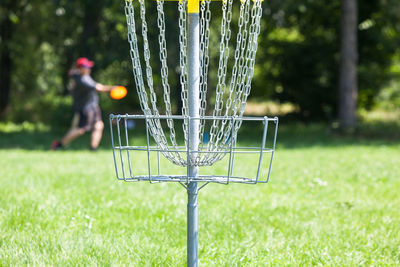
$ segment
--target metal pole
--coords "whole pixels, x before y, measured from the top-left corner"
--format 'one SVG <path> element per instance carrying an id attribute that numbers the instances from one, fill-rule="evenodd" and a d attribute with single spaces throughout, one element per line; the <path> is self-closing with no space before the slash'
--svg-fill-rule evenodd
<path id="1" fill-rule="evenodd" d="M 198 191 L 197 186 L 197 182 L 189 182 L 187 189 L 188 196 L 187 215 L 187 267 L 198 267 L 198 214 L 197 193 Z"/>
<path id="2" fill-rule="evenodd" d="M 188 86 L 189 84 L 188 91 L 189 123 L 189 146 L 190 151 L 194 151 L 198 150 L 199 140 L 199 125 L 200 121 L 197 119 L 192 119 L 193 117 L 198 118 L 200 105 L 199 93 L 200 71 L 199 24 L 199 0 L 189 0 L 188 3 Z M 187 186 L 188 201 L 187 210 L 187 266 L 198 266 L 198 210 L 197 199 L 198 187 L 197 182 L 190 182 Z M 191 165 L 188 161 L 188 174 L 190 178 L 194 178 L 198 176 L 198 167 L 194 165 L 194 160 L 198 153 L 190 153 Z"/>

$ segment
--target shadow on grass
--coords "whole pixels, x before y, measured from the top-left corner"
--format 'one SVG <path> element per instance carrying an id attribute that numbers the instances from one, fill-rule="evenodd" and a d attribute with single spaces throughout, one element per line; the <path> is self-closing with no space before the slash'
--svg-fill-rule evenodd
<path id="1" fill-rule="evenodd" d="M 16 129 L 4 130 L 5 127 L 0 127 L 0 149 L 12 149 L 35 150 L 41 150 L 43 151 L 50 150 L 51 144 L 53 140 L 58 140 L 69 130 L 67 129 L 44 127 L 47 129 L 36 129 L 41 127 L 20 127 L 10 127 Z M 86 133 L 86 134 L 72 142 L 65 150 L 89 150 L 90 146 L 90 133 Z M 107 131 L 106 127 L 102 143 L 99 149 L 111 149 L 111 144 L 110 135 Z"/>
<path id="2" fill-rule="evenodd" d="M 369 146 L 392 145 L 400 144 L 400 126 L 382 123 L 372 125 L 360 124 L 359 128 L 356 129 L 354 133 L 348 134 L 341 133 L 333 129 L 331 124 L 324 123 L 293 123 L 285 124 L 285 122 L 281 120 L 279 126 L 276 145 L 278 149 L 281 148 L 290 149 L 312 147 L 322 147 L 355 146 L 364 145 Z M 239 130 L 243 133 L 241 135 L 242 137 L 241 142 L 249 143 L 255 143 L 251 136 L 254 129 L 246 128 Z"/>
<path id="3" fill-rule="evenodd" d="M 396 145 L 400 144 L 400 124 L 398 123 L 380 121 L 370 122 L 362 122 L 357 130 L 351 134 L 342 134 L 335 132 L 329 124 L 325 123 L 309 123 L 311 124 L 289 122 L 285 123 L 284 117 L 279 123 L 277 139 L 277 148 L 283 148 L 287 149 L 313 147 L 331 147 L 355 145 L 377 146 L 382 145 Z M 24 129 L 13 131 L 2 131 L 0 128 L 0 149 L 49 150 L 52 140 L 59 139 L 66 133 L 67 129 L 28 130 Z M 239 143 L 243 145 L 260 146 L 259 137 L 255 141 L 254 132 L 262 132 L 262 125 L 253 125 L 249 126 L 243 125 L 239 133 Z M 70 144 L 65 150 L 88 150 L 90 142 L 90 134 L 86 134 Z M 98 150 L 106 150 L 111 149 L 111 145 L 110 130 L 106 122 L 106 126 L 101 144 Z M 134 138 L 145 140 L 145 130 L 138 127 L 134 132 Z"/>

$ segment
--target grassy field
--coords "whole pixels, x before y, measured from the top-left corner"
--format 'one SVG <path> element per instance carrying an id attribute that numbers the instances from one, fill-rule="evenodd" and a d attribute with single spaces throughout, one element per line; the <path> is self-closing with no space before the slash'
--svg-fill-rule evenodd
<path id="1" fill-rule="evenodd" d="M 201 266 L 307 266 L 311 265 L 334 266 L 400 266 L 400 144 L 399 139 L 368 137 L 340 137 L 330 134 L 324 125 L 289 125 L 281 124 L 270 183 L 257 185 L 208 185 L 199 193 L 199 260 Z M 94 153 L 88 151 L 88 136 L 83 138 L 64 151 L 51 152 L 47 150 L 52 138 L 61 134 L 42 127 L 37 128 L 27 125 L 0 128 L 0 266 L 43 265 L 54 266 L 85 265 L 168 266 L 184 266 L 186 262 L 186 191 L 178 184 L 123 183 L 116 180 L 108 137 L 106 135 L 101 150 Z M 244 167 L 252 162 L 239 162 Z"/>

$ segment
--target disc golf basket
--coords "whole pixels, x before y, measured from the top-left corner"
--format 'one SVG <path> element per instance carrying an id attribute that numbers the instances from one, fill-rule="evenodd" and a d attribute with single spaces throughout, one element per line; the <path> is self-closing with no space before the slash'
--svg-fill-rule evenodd
<path id="1" fill-rule="evenodd" d="M 251 90 L 262 12 L 262 0 L 225 0 L 221 1 L 203 0 L 179 0 L 174 3 L 177 8 L 176 19 L 179 30 L 179 50 L 180 88 L 182 104 L 181 116 L 172 114 L 167 58 L 167 48 L 164 6 L 164 0 L 151 1 L 141 0 L 125 0 L 125 8 L 128 30 L 128 38 L 133 69 L 133 75 L 143 115 L 110 115 L 110 124 L 115 168 L 117 178 L 128 182 L 147 181 L 151 183 L 166 182 L 178 182 L 187 190 L 188 197 L 187 216 L 187 266 L 198 266 L 198 214 L 197 197 L 199 190 L 209 183 L 218 183 L 222 184 L 237 183 L 255 184 L 268 182 L 274 153 L 278 126 L 278 118 L 258 117 L 243 117 L 247 99 Z M 155 53 L 160 60 L 161 86 L 163 90 L 162 100 L 157 99 L 153 76 L 153 72 L 146 19 L 146 5 L 156 5 L 157 15 L 152 19 L 157 19 L 159 50 Z M 210 47 L 211 10 L 221 11 L 220 37 L 218 46 Z M 210 50 L 215 47 L 217 51 L 219 60 L 215 67 L 217 79 L 216 85 L 209 89 Z M 233 10 L 239 15 L 235 31 L 236 35 L 232 60 L 230 58 L 230 49 L 232 16 Z M 211 111 L 207 109 L 207 91 L 215 91 L 215 102 Z M 134 141 L 129 135 L 133 130 L 137 137 L 142 129 L 145 140 Z M 251 158 L 256 160 L 254 166 L 237 166 L 238 161 L 246 162 Z M 260 142 L 258 146 L 240 146 L 240 138 L 246 144 Z M 162 108 L 165 114 L 158 112 Z"/>

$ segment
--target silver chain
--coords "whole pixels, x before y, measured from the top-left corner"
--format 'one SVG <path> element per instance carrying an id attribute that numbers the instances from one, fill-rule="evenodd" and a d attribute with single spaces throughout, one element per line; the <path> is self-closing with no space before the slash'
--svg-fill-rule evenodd
<path id="1" fill-rule="evenodd" d="M 225 111 L 225 117 L 233 116 L 237 115 L 236 109 L 232 109 L 232 103 L 235 108 L 234 102 L 237 101 L 237 97 L 240 93 L 241 86 L 236 82 L 241 80 L 241 70 L 243 66 L 244 62 L 244 56 L 246 47 L 247 39 L 247 26 L 249 19 L 249 12 L 250 0 L 245 1 L 241 1 L 239 17 L 238 26 L 239 27 L 236 42 L 236 46 L 234 55 L 235 59 L 231 77 L 229 92 L 229 96 L 226 102 Z M 232 124 L 232 120 L 223 120 L 217 136 L 216 144 L 217 150 L 227 149 L 226 148 L 229 144 L 229 137 L 232 132 L 231 130 L 233 126 Z M 215 154 L 216 158 L 222 158 L 224 155 L 221 153 Z M 228 122 L 228 125 L 225 124 Z"/>
<path id="2" fill-rule="evenodd" d="M 180 66 L 180 77 L 181 89 L 182 111 L 182 115 L 189 116 L 188 101 L 188 78 L 187 55 L 187 0 L 183 0 L 178 2 L 179 20 L 179 34 L 180 54 L 180 58 L 179 62 Z M 188 133 L 188 121 L 186 120 L 182 123 L 185 140 L 185 145 L 187 145 Z"/>
<path id="3" fill-rule="evenodd" d="M 261 0 L 258 0 L 254 2 L 251 13 L 251 19 L 252 19 L 249 32 L 249 39 L 247 51 L 246 56 L 246 81 L 244 91 L 240 101 L 236 101 L 241 105 L 238 107 L 239 111 L 239 116 L 242 116 L 246 107 L 247 99 L 250 93 L 251 89 L 251 82 L 253 77 L 254 71 L 255 62 L 256 54 L 258 48 L 258 44 L 257 40 L 260 33 L 260 25 L 262 14 L 262 9 Z M 242 121 L 237 121 L 235 125 L 235 132 L 237 133 L 241 125 Z"/>
<path id="4" fill-rule="evenodd" d="M 237 81 L 241 81 L 242 76 L 242 72 L 243 66 L 245 62 L 244 58 L 246 49 L 248 33 L 249 12 L 250 4 L 250 0 L 241 1 L 239 21 L 239 31 L 237 37 L 237 42 L 235 52 L 235 57 L 234 66 L 232 70 L 232 75 L 230 85 L 230 90 L 229 99 L 226 104 L 226 111 L 225 116 L 237 116 L 237 111 L 235 103 L 243 92 L 243 88 L 241 83 L 238 84 Z M 229 121 L 229 125 L 225 129 L 221 127 L 219 132 L 220 140 L 226 140 L 220 144 L 224 147 L 227 146 L 226 142 L 229 137 L 231 133 L 232 121 Z"/>
<path id="5" fill-rule="evenodd" d="M 209 59 L 209 47 L 210 29 L 210 25 L 211 15 L 210 6 L 211 0 L 206 0 L 201 2 L 200 11 L 200 74 L 200 118 L 203 118 L 206 114 L 207 102 L 208 79 Z M 201 119 L 200 122 L 199 137 L 200 143 L 199 150 L 203 150 L 204 144 L 203 136 L 204 138 L 205 120 Z M 196 161 L 201 161 L 199 153 Z"/>
<path id="6" fill-rule="evenodd" d="M 229 146 L 230 142 L 236 142 L 236 136 L 241 124 L 240 120 L 236 121 L 232 132 L 232 123 L 228 116 L 237 116 L 238 110 L 239 110 L 238 116 L 242 116 L 244 111 L 248 95 L 250 94 L 252 77 L 254 72 L 255 57 L 257 49 L 257 39 L 260 32 L 260 22 L 262 11 L 261 0 L 257 0 L 253 1 L 253 6 L 251 10 L 251 25 L 248 27 L 247 25 L 250 19 L 250 14 L 249 10 L 251 0 L 243 0 L 241 4 L 239 20 L 239 31 L 237 38 L 237 43 L 235 51 L 235 64 L 232 70 L 232 74 L 229 93 L 229 97 L 226 103 L 225 117 L 228 119 L 220 121 L 220 126 L 215 128 L 218 132 L 215 138 L 209 147 L 209 151 L 223 151 Z M 216 153 L 214 154 L 210 154 L 209 160 L 212 162 L 222 159 L 225 155 L 224 153 Z M 234 98 L 232 102 L 230 102 L 232 95 L 234 94 Z M 235 105 L 231 108 L 232 103 Z M 227 126 L 225 124 L 229 122 Z"/>
<path id="7" fill-rule="evenodd" d="M 153 109 L 153 113 L 148 106 L 148 99 L 146 90 L 144 84 L 138 48 L 138 43 L 136 33 L 136 28 L 134 14 L 134 9 L 132 1 L 126 1 L 125 11 L 127 19 L 128 31 L 128 40 L 130 44 L 130 53 L 132 61 L 134 76 L 137 89 L 142 109 L 145 115 L 159 115 L 157 108 L 156 97 L 153 87 L 152 77 L 152 73 L 149 61 L 150 59 L 150 53 L 148 45 L 147 32 L 147 25 L 145 19 L 145 0 L 139 0 L 140 6 L 140 14 L 142 21 L 142 33 L 144 48 L 144 57 L 146 65 L 146 71 L 148 84 L 151 98 L 150 99 Z M 176 164 L 184 166 L 186 161 L 177 153 L 169 152 L 169 146 L 167 141 L 159 119 L 152 119 L 148 120 L 149 130 L 158 145 L 163 152 L 164 156 Z M 176 150 L 177 145 L 173 138 L 175 139 L 173 125 L 169 124 L 171 132 L 170 138 L 173 143 L 174 150 Z"/>
<path id="8" fill-rule="evenodd" d="M 164 89 L 164 93 L 163 97 L 165 104 L 166 111 L 166 115 L 171 116 L 172 114 L 171 108 L 170 93 L 170 87 L 168 81 L 167 51 L 166 41 L 165 34 L 165 20 L 164 7 L 163 9 L 164 4 L 164 0 L 157 0 L 157 23 L 159 30 L 159 36 L 158 36 L 160 51 L 161 73 L 163 89 Z M 175 132 L 174 123 L 172 119 L 167 119 L 167 125 L 170 131 L 170 140 L 175 151 L 178 149 L 178 145 L 176 141 L 176 136 Z M 179 153 L 175 153 L 176 157 L 174 159 L 180 162 L 185 162 L 185 160 L 181 157 Z"/>
<path id="9" fill-rule="evenodd" d="M 223 1 L 222 8 L 221 34 L 221 38 L 219 50 L 220 52 L 218 72 L 217 73 L 218 78 L 218 82 L 216 90 L 216 96 L 214 109 L 213 116 L 220 116 L 222 111 L 223 105 L 223 97 L 226 87 L 225 83 L 227 70 L 227 64 L 229 56 L 229 42 L 231 35 L 230 24 L 232 16 L 232 6 L 233 0 L 227 0 Z M 220 126 L 219 125 L 225 122 L 218 120 L 214 120 L 211 127 L 210 132 L 210 140 L 207 146 L 207 151 L 216 151 L 216 148 L 215 144 L 218 143 L 218 138 L 217 133 Z M 212 158 L 217 155 L 213 153 L 209 153 L 206 157 L 207 159 L 206 161 L 210 163 L 212 162 Z"/>
<path id="10" fill-rule="evenodd" d="M 241 124 L 241 120 L 231 121 L 233 116 L 242 116 L 245 108 L 247 99 L 250 93 L 254 70 L 256 53 L 258 45 L 257 40 L 260 33 L 260 22 L 262 14 L 261 0 L 241 0 L 233 67 L 229 83 L 227 85 L 227 67 L 229 59 L 229 42 L 231 38 L 230 26 L 232 18 L 232 8 L 233 0 L 222 0 L 221 38 L 219 48 L 219 61 L 217 74 L 218 82 L 216 88 L 216 95 L 213 116 L 219 117 L 223 114 L 223 120 L 213 119 L 210 131 L 210 138 L 207 146 L 203 145 L 203 139 L 205 128 L 205 119 L 201 119 L 206 115 L 209 61 L 210 22 L 211 18 L 210 4 L 212 0 L 201 0 L 200 5 L 200 114 L 199 136 L 201 143 L 199 150 L 215 153 L 199 153 L 194 164 L 199 165 L 211 165 L 216 161 L 221 159 L 227 154 L 223 151 L 229 147 L 231 142 L 236 142 L 236 136 Z M 128 28 L 128 38 L 135 82 L 140 101 L 140 105 L 145 115 L 159 116 L 157 105 L 157 98 L 154 88 L 153 74 L 150 62 L 150 52 L 147 34 L 148 30 L 145 12 L 145 0 L 139 0 L 144 54 L 145 70 L 148 90 L 147 94 L 140 59 L 134 13 L 134 5 L 132 0 L 125 0 L 125 12 Z M 179 38 L 180 56 L 179 61 L 180 71 L 181 97 L 183 102 L 182 113 L 184 117 L 188 117 L 188 80 L 187 57 L 187 0 L 180 0 L 178 4 L 179 18 Z M 178 148 L 173 119 L 167 119 L 167 123 L 170 133 L 169 138 L 171 146 L 168 142 L 159 119 L 149 119 L 148 124 L 150 132 L 165 157 L 175 164 L 186 167 L 187 161 L 177 152 Z M 158 39 L 160 48 L 161 76 L 166 115 L 172 116 L 170 96 L 170 87 L 168 81 L 167 50 L 165 32 L 164 0 L 157 0 L 157 24 L 159 31 Z M 186 146 L 188 141 L 188 120 L 184 119 L 182 124 Z M 224 95 L 226 90 L 229 90 L 227 98 L 224 105 Z M 150 109 L 148 93 L 150 97 Z"/>

